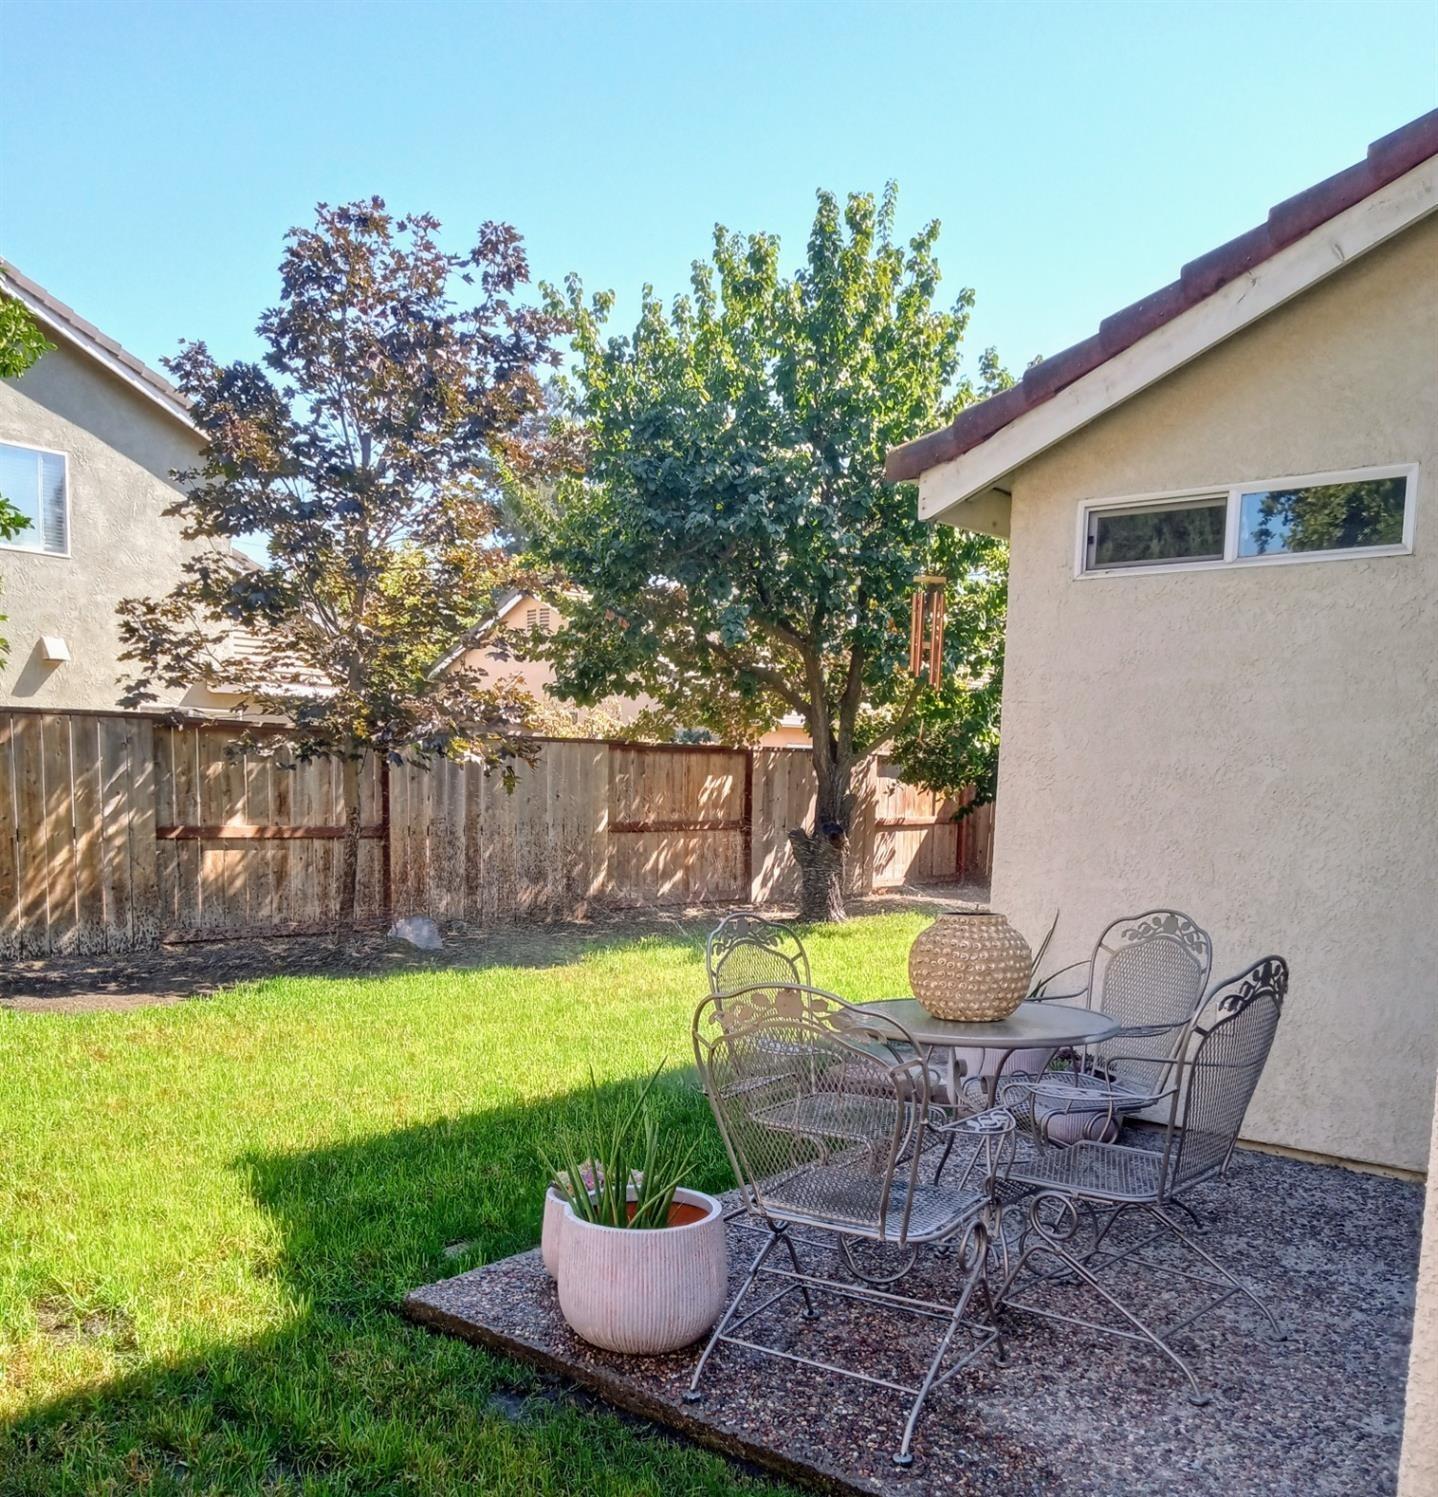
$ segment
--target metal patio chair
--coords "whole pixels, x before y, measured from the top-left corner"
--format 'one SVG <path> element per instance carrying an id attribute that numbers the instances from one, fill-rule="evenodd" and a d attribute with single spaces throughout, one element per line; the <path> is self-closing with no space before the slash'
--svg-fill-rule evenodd
<path id="1" fill-rule="evenodd" d="M 1003 1355 L 986 1280 L 988 1195 L 975 1175 L 955 1186 L 921 1183 L 919 1169 L 929 1117 L 928 1075 L 906 1031 L 892 1021 L 861 1012 L 830 994 L 806 987 L 765 984 L 705 998 L 692 1022 L 696 1062 L 749 1214 L 765 1239 L 699 1359 L 685 1400 L 697 1402 L 706 1366 L 720 1345 L 731 1345 L 890 1389 L 911 1399 L 895 1463 L 909 1465 L 914 1431 L 927 1397 L 991 1345 Z M 816 1301 L 827 1294 L 938 1322 L 942 1333 L 917 1387 L 768 1344 L 742 1334 L 744 1327 L 791 1296 L 799 1296 L 807 1319 L 817 1318 Z M 899 1294 L 887 1288 L 907 1271 L 920 1244 L 956 1243 L 957 1296 L 951 1304 Z M 855 1283 L 804 1271 L 793 1235 L 800 1228 L 806 1248 L 814 1235 L 835 1239 Z M 1014 1120 L 996 1111 L 967 1120 L 992 1174 L 1003 1168 Z M 901 1272 L 877 1280 L 856 1265 L 852 1250 L 863 1243 L 910 1250 Z M 963 1349 L 949 1358 L 957 1336 Z"/>
<path id="2" fill-rule="evenodd" d="M 1031 1095 L 1035 1120 L 1048 1141 L 1070 1143 L 1080 1139 L 1112 1141 L 1126 1117 L 1156 1105 L 1166 1092 L 1173 1065 L 1186 1050 L 1191 1029 L 1203 1005 L 1212 964 L 1212 938 L 1189 917 L 1177 911 L 1162 909 L 1117 919 L 1104 930 L 1088 959 L 1057 971 L 1038 985 L 1037 1001 L 1080 1002 L 1114 1019 L 1119 1027 L 1103 1044 L 1071 1058 L 1068 1069 L 1047 1071 Z M 1057 992 L 1054 985 L 1066 975 L 1087 969 L 1082 987 Z"/>
<path id="3" fill-rule="evenodd" d="M 807 953 L 799 938 L 789 927 L 746 913 L 737 913 L 725 917 L 707 938 L 705 952 L 706 971 L 711 993 L 719 993 L 766 983 L 781 983 L 808 986 L 812 979 Z"/>
<path id="4" fill-rule="evenodd" d="M 1248 1106 L 1269 1055 L 1288 988 L 1288 967 L 1282 958 L 1270 955 L 1215 990 L 1211 1000 L 1212 1023 L 1193 1026 L 1199 1040 L 1191 1056 L 1177 1058 L 1117 1057 L 1125 1065 L 1148 1066 L 1164 1076 L 1168 1115 L 1154 1147 L 1083 1141 L 1061 1148 L 1045 1145 L 1040 1127 L 1035 1147 L 1012 1163 L 1007 1189 L 1030 1191 L 1015 1257 L 999 1297 L 1005 1305 L 1149 1345 L 1176 1365 L 1188 1380 L 1193 1403 L 1209 1401 L 1190 1365 L 1173 1346 L 1172 1337 L 1236 1295 L 1248 1299 L 1280 1337 L 1279 1325 L 1268 1305 L 1178 1224 L 1175 1208 L 1186 1210 L 1181 1194 L 1226 1172 Z M 1156 1329 L 1099 1276 L 1128 1264 L 1221 1291 L 1181 1319 Z M 1013 1299 L 1009 1287 L 1036 1260 L 1039 1279 L 1084 1283 L 1121 1315 L 1124 1325 L 1105 1325 Z M 1151 1260 L 1147 1250 L 1165 1240 L 1175 1242 L 1200 1262 L 1198 1272 Z M 1113 1229 L 1126 1216 L 1145 1217 L 1153 1229 L 1139 1241 L 1111 1247 Z M 1042 1083 L 1018 1079 L 1000 1087 L 1005 1104 L 1015 1104 Z M 1045 1260 L 1059 1273 L 1041 1271 Z"/>

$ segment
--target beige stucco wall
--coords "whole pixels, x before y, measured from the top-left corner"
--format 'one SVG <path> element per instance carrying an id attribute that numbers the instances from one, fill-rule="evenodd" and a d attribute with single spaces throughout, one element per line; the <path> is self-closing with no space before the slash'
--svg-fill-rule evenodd
<path id="1" fill-rule="evenodd" d="M 1438 1489 L 1438 1169 L 1429 1169 L 1423 1243 L 1416 1296 L 1413 1339 L 1409 1368 L 1403 1448 L 1399 1484 L 1399 1497 L 1431 1497 Z M 1431 1153 L 1438 1156 L 1438 1115 L 1435 1114 Z"/>
<path id="2" fill-rule="evenodd" d="M 1053 964 L 1079 957 L 1110 917 L 1164 904 L 1187 910 L 1215 934 L 1217 976 L 1274 949 L 1292 963 L 1290 1002 L 1245 1131 L 1255 1139 L 1407 1168 L 1426 1164 L 1438 1042 L 1438 352 L 1438 216 L 1421 223 L 1037 459 L 1014 475 L 1009 619 L 993 899 L 1035 940 L 1062 908 Z M 1407 556 L 1074 579 L 1078 501 L 1399 462 L 1421 463 L 1414 552 Z"/>
<path id="3" fill-rule="evenodd" d="M 116 707 L 119 643 L 115 607 L 122 597 L 163 593 L 174 584 L 185 548 L 178 521 L 161 516 L 176 492 L 166 475 L 175 468 L 195 465 L 199 440 L 141 394 L 68 345 L 60 344 L 17 380 L 0 381 L 0 440 L 67 453 L 70 508 L 70 556 L 61 557 L 0 548 L 0 633 L 10 641 L 10 656 L 0 669 L 0 704 L 56 708 L 110 709 Z M 40 635 L 63 636 L 72 656 L 66 664 L 46 665 L 39 656 Z M 200 688 L 164 697 L 199 707 L 223 702 Z"/>

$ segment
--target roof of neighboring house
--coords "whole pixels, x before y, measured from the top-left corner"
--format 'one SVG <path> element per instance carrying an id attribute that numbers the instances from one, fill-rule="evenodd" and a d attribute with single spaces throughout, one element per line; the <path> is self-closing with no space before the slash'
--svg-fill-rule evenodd
<path id="1" fill-rule="evenodd" d="M 522 589 L 513 589 L 500 596 L 495 606 L 495 612 L 474 625 L 462 635 L 459 641 L 436 662 L 429 672 L 430 677 L 439 676 L 504 621 L 515 605 L 528 595 Z"/>
<path id="2" fill-rule="evenodd" d="M 885 473 L 890 482 L 914 479 L 927 470 L 969 452 L 1018 419 L 1267 260 L 1410 171 L 1438 153 L 1438 110 L 1434 110 L 1371 144 L 1364 159 L 1271 208 L 1265 222 L 1186 264 L 1176 280 L 1105 319 L 1096 333 L 1035 365 L 1012 388 L 961 411 L 949 425 L 888 452 Z"/>
<path id="3" fill-rule="evenodd" d="M 261 633 L 247 625 L 233 624 L 215 643 L 203 674 L 211 690 L 224 695 L 246 695 L 249 688 L 238 683 L 229 672 L 253 671 L 267 659 L 276 672 L 265 684 L 274 693 L 302 696 L 324 696 L 334 693 L 333 684 L 323 673 L 292 656 L 270 658 L 271 653 Z"/>
<path id="4" fill-rule="evenodd" d="M 186 398 L 162 376 L 37 283 L 4 262 L 0 267 L 0 291 L 23 303 L 41 324 L 95 359 L 193 432 L 197 432 Z"/>

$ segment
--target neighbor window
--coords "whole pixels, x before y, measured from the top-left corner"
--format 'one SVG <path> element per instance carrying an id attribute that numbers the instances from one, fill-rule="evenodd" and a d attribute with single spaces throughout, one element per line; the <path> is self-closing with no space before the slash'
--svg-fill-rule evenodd
<path id="1" fill-rule="evenodd" d="M 63 454 L 4 443 L 0 443 L 0 494 L 27 522 L 23 529 L 0 544 L 11 548 L 64 555 L 68 550 L 66 462 Z"/>
<path id="2" fill-rule="evenodd" d="M 1236 484 L 1217 491 L 1085 504 L 1080 507 L 1080 573 L 1092 574 L 1145 568 L 1244 563 L 1407 552 L 1410 548 L 1417 469 L 1410 466 Z"/>

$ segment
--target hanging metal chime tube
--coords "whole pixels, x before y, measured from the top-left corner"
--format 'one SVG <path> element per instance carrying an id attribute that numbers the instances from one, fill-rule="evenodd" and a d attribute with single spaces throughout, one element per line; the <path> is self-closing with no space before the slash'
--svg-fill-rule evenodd
<path id="1" fill-rule="evenodd" d="M 917 678 L 926 675 L 931 685 L 936 687 L 941 683 L 947 579 L 940 575 L 922 574 L 915 579 L 917 584 L 911 607 L 910 674 Z"/>

